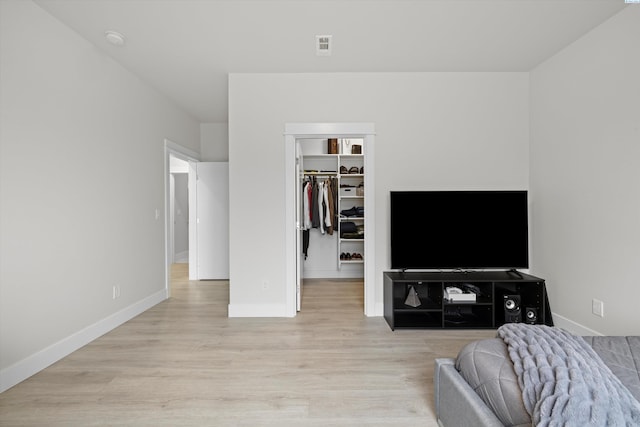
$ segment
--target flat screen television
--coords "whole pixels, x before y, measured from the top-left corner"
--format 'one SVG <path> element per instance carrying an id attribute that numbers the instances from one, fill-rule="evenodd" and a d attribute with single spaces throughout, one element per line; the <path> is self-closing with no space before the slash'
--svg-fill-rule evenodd
<path id="1" fill-rule="evenodd" d="M 515 269 L 528 268 L 528 204 L 526 191 L 392 191 L 390 195 L 391 269 Z"/>

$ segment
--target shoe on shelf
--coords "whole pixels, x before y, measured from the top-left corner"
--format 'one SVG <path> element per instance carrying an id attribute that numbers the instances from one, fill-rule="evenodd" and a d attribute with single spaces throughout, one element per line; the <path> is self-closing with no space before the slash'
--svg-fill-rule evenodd
<path id="1" fill-rule="evenodd" d="M 358 174 L 360 169 L 358 167 L 354 166 L 350 168 L 348 172 L 350 174 Z"/>
<path id="2" fill-rule="evenodd" d="M 340 174 L 348 174 L 348 169 L 344 166 L 340 166 Z"/>
<path id="3" fill-rule="evenodd" d="M 345 217 L 356 216 L 358 212 L 356 207 L 352 207 L 352 208 L 344 210 L 341 210 L 340 214 Z"/>

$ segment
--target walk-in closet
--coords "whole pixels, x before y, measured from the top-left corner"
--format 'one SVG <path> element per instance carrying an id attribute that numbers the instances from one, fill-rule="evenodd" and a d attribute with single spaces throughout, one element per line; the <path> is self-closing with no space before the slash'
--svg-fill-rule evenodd
<path id="1" fill-rule="evenodd" d="M 300 226 L 303 231 L 303 258 L 302 279 L 324 278 L 364 278 L 365 252 L 365 211 L 364 184 L 365 180 L 364 157 L 365 144 L 363 138 L 329 138 L 325 139 L 297 139 L 299 152 L 301 191 L 303 196 L 299 198 Z"/>

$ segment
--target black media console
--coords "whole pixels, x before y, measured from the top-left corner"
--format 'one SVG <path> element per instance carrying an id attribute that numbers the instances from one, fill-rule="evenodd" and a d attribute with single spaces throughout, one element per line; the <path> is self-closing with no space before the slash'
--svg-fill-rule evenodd
<path id="1" fill-rule="evenodd" d="M 476 328 L 493 329 L 510 322 L 520 322 L 553 326 L 553 322 L 544 280 L 527 274 L 513 271 L 488 271 L 484 272 L 384 272 L 384 317 L 392 330 L 403 328 L 425 329 L 430 328 L 452 328 L 467 329 Z M 472 291 L 475 295 L 475 301 L 452 301 L 445 298 L 446 287 L 457 287 L 468 293 Z"/>

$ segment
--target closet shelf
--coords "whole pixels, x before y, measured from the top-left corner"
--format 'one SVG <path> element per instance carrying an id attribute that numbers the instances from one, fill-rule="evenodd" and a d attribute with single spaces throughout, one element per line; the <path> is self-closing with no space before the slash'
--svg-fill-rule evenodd
<path id="1" fill-rule="evenodd" d="M 305 171 L 304 174 L 306 176 L 336 176 L 338 175 L 337 172 L 333 171 L 327 171 L 323 172 L 317 171 L 319 172 L 313 171 Z"/>
<path id="2" fill-rule="evenodd" d="M 324 158 L 338 158 L 339 154 L 305 154 L 304 157 L 305 159 Z"/>

